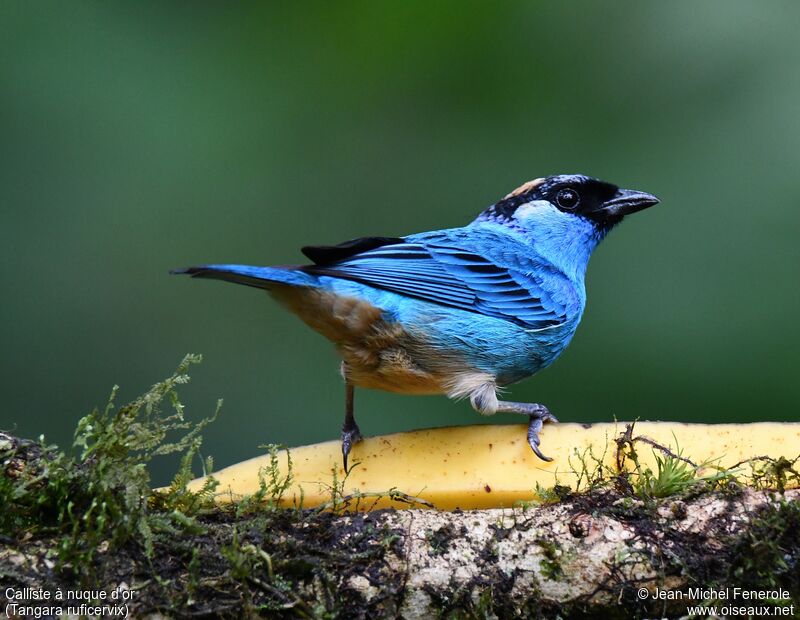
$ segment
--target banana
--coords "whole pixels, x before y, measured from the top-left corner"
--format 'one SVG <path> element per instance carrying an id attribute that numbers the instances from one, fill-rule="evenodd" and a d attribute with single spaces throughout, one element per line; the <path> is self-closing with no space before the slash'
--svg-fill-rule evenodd
<path id="1" fill-rule="evenodd" d="M 285 477 L 288 470 L 287 455 L 291 457 L 292 473 L 290 483 L 277 502 L 283 506 L 316 507 L 349 498 L 348 507 L 363 510 L 388 507 L 429 506 L 442 510 L 511 507 L 517 502 L 537 499 L 537 491 L 557 484 L 577 489 L 584 466 L 590 474 L 599 466 L 606 472 L 617 472 L 618 440 L 630 423 L 619 422 L 588 425 L 564 423 L 545 426 L 541 433 L 542 449 L 554 461 L 545 463 L 532 453 L 526 441 L 526 425 L 477 425 L 421 430 L 367 438 L 353 447 L 350 458 L 354 465 L 347 476 L 343 471 L 340 442 L 332 441 L 277 452 L 278 470 L 269 473 L 270 455 L 260 456 L 225 468 L 212 475 L 218 482 L 216 500 L 220 502 L 236 501 L 259 490 L 259 476 Z M 636 422 L 629 437 L 644 437 L 702 466 L 699 472 L 728 468 L 757 457 L 796 459 L 800 453 L 800 423 L 692 424 L 669 422 Z M 664 454 L 642 439 L 632 442 L 641 467 L 657 471 L 656 454 Z M 200 478 L 189 483 L 189 490 L 199 491 L 206 479 Z M 632 462 L 629 457 L 622 466 L 630 469 Z"/>

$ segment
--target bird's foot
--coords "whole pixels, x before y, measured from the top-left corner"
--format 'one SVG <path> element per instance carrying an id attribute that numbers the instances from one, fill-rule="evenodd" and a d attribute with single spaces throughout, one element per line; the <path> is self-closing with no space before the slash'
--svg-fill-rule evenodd
<path id="1" fill-rule="evenodd" d="M 527 412 L 530 418 L 527 436 L 528 442 L 533 452 L 541 459 L 547 462 L 554 460 L 544 455 L 539 448 L 540 442 L 539 434 L 543 427 L 544 422 L 558 422 L 555 416 L 551 414 L 547 407 L 537 404 L 529 404 L 530 410 L 531 411 Z"/>
<path id="2" fill-rule="evenodd" d="M 548 462 L 554 459 L 544 456 L 539 448 L 540 440 L 539 433 L 542 429 L 544 422 L 559 422 L 556 418 L 549 410 L 546 406 L 534 403 L 525 403 L 505 401 L 498 401 L 496 412 L 501 413 L 514 413 L 528 416 L 530 421 L 527 434 L 528 442 L 533 452 L 541 459 Z"/>
<path id="3" fill-rule="evenodd" d="M 343 426 L 341 436 L 343 463 L 345 473 L 348 473 L 348 457 L 352 448 L 356 443 L 361 442 L 363 438 L 357 425 L 354 420 L 351 425 L 347 425 Z"/>

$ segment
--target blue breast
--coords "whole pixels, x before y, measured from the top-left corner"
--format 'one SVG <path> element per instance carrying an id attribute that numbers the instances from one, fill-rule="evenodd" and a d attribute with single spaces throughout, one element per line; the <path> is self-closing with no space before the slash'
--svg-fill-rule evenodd
<path id="1" fill-rule="evenodd" d="M 361 298 L 381 309 L 386 322 L 400 324 L 417 344 L 411 354 L 418 356 L 422 366 L 444 372 L 456 372 L 473 368 L 496 376 L 498 385 L 506 385 L 523 379 L 550 365 L 569 343 L 581 318 L 582 304 L 570 305 L 561 322 L 541 327 L 527 327 L 505 319 L 425 301 L 355 282 L 332 277 L 319 276 L 319 285 L 337 294 Z M 582 296 L 574 290 L 569 296 L 579 300 Z"/>

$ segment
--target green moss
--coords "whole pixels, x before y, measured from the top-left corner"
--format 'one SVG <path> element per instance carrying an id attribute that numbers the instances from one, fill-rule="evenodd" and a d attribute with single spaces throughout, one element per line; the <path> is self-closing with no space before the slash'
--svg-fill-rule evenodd
<path id="1" fill-rule="evenodd" d="M 800 472 L 798 472 L 797 465 L 800 460 L 800 454 L 791 461 L 782 456 L 777 459 L 765 456 L 757 457 L 739 464 L 749 466 L 751 471 L 749 478 L 752 486 L 759 489 L 776 489 L 782 494 L 786 488 L 800 486 Z"/>
<path id="2" fill-rule="evenodd" d="M 219 507 L 212 500 L 217 483 L 211 477 L 199 492 L 188 491 L 187 483 L 195 477 L 191 469 L 201 447 L 201 430 L 216 417 L 220 405 L 211 417 L 196 424 L 186 422 L 177 389 L 188 382 L 188 366 L 200 361 L 199 356 L 186 356 L 175 373 L 126 406 L 116 407 L 114 390 L 105 409 L 93 411 L 79 422 L 72 451 L 0 433 L 0 540 L 31 558 L 56 557 L 51 573 L 47 563 L 36 560 L 19 569 L 14 563 L 0 562 L 0 581 L 21 586 L 75 588 L 79 583 L 96 588 L 125 581 L 147 593 L 138 599 L 141 609 L 153 611 L 171 609 L 231 617 L 262 615 L 273 617 L 347 617 L 349 610 L 364 603 L 352 589 L 342 588 L 343 580 L 375 563 L 377 571 L 384 555 L 402 540 L 402 532 L 365 523 L 370 516 L 354 515 L 352 527 L 337 521 L 336 515 L 383 496 L 379 493 L 345 495 L 345 482 L 332 473 L 331 500 L 323 507 L 304 511 L 301 500 L 292 510 L 279 507 L 280 500 L 293 481 L 292 463 L 283 475 L 278 462 L 280 446 L 265 445 L 270 463 L 259 472 L 259 490 L 235 504 Z M 181 453 L 180 466 L 168 489 L 152 492 L 147 465 L 156 456 Z M 385 494 L 398 501 L 416 504 L 416 500 L 392 488 Z M 401 582 L 381 584 L 386 592 L 403 589 Z M 203 474 L 210 473 L 212 461 L 203 461 Z"/>
<path id="3" fill-rule="evenodd" d="M 780 499 L 775 503 L 767 505 L 754 515 L 748 528 L 740 537 L 733 542 L 727 577 L 729 581 L 750 589 L 773 590 L 777 588 L 784 588 L 788 590 L 795 601 L 800 600 L 800 502 Z"/>
<path id="4" fill-rule="evenodd" d="M 82 577 L 93 575 L 93 561 L 100 546 L 113 551 L 135 538 L 147 556 L 152 558 L 155 535 L 160 532 L 176 533 L 196 531 L 199 527 L 193 516 L 211 504 L 212 482 L 199 493 L 188 493 L 184 486 L 191 477 L 190 464 L 201 444 L 200 431 L 216 417 L 217 413 L 197 424 L 186 422 L 177 387 L 188 382 L 187 367 L 200 361 L 200 356 L 188 355 L 173 375 L 152 387 L 148 392 L 125 406 L 115 405 L 116 386 L 103 410 L 97 408 L 78 422 L 72 451 L 66 452 L 46 443 L 7 439 L 0 446 L 0 457 L 5 475 L 0 478 L 0 534 L 12 539 L 25 536 L 53 536 L 59 565 L 68 565 Z M 147 465 L 154 457 L 183 452 L 181 466 L 168 492 L 158 496 L 152 495 Z M 165 401 L 171 409 L 170 414 L 161 411 Z M 176 440 L 168 441 L 176 432 L 180 435 Z"/>
<path id="5" fill-rule="evenodd" d="M 539 538 L 535 541 L 542 549 L 544 557 L 540 562 L 540 567 L 545 578 L 554 581 L 558 581 L 562 579 L 564 574 L 561 561 L 562 551 L 556 542 L 550 539 L 543 538 Z"/>

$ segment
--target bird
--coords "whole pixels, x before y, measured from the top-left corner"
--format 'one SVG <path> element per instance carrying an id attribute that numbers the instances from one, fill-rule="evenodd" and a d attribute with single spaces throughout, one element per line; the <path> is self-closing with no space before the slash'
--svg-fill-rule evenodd
<path id="1" fill-rule="evenodd" d="M 309 326 L 334 343 L 341 358 L 340 370 L 345 384 L 345 413 L 341 433 L 342 456 L 345 473 L 352 447 L 363 438 L 354 415 L 354 387 L 409 394 L 442 394 L 452 399 L 467 399 L 478 414 L 513 413 L 528 416 L 527 440 L 532 451 L 543 461 L 553 460 L 540 450 L 542 424 L 558 420 L 544 404 L 500 400 L 499 391 L 548 367 L 571 342 L 586 305 L 585 274 L 590 255 L 604 237 L 627 216 L 659 203 L 654 194 L 628 189 L 581 174 L 559 174 L 530 180 L 488 207 L 466 226 L 393 237 L 361 237 L 335 245 L 302 246 L 301 251 L 311 263 L 298 265 L 258 266 L 235 264 L 210 264 L 174 270 L 170 273 L 227 281 L 264 290 Z"/>

